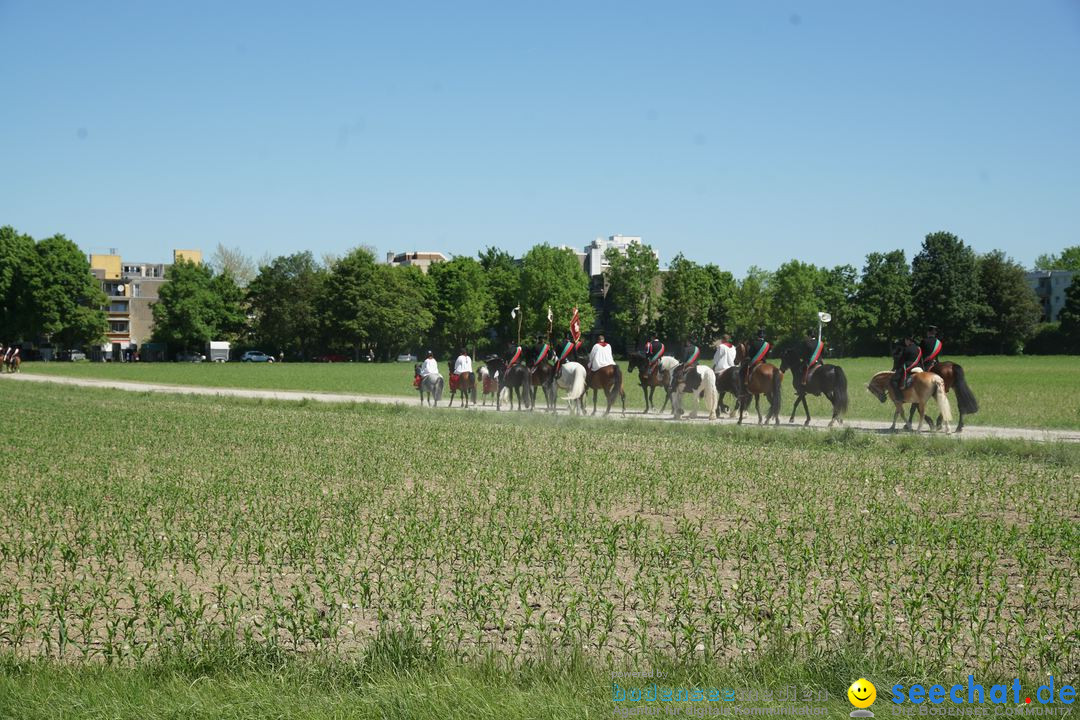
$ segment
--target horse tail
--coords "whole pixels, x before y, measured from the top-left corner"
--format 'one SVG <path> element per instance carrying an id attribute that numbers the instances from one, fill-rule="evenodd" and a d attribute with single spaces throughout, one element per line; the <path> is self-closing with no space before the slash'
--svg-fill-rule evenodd
<path id="1" fill-rule="evenodd" d="M 946 391 L 944 380 L 939 376 L 933 373 L 934 387 L 934 396 L 941 412 L 942 418 L 947 429 L 952 422 L 950 405 Z"/>
<path id="2" fill-rule="evenodd" d="M 953 382 L 957 397 L 957 404 L 961 413 L 966 414 L 973 414 L 978 412 L 978 403 L 972 391 L 966 382 L 964 371 L 961 365 L 953 363 Z"/>
<path id="3" fill-rule="evenodd" d="M 714 419 L 716 415 L 716 410 L 718 403 L 718 394 L 716 386 L 716 374 L 708 367 L 701 368 L 709 372 L 705 373 L 706 377 L 702 379 L 705 386 L 703 390 L 704 401 L 709 410 L 709 418 Z"/>
<path id="4" fill-rule="evenodd" d="M 435 384 L 434 391 L 434 399 L 436 404 L 441 401 L 444 388 L 444 380 L 441 374 Z"/>
<path id="5" fill-rule="evenodd" d="M 835 383 L 834 387 L 835 399 L 835 406 L 838 414 L 847 413 L 849 402 L 846 376 L 842 368 L 835 365 Z"/>
<path id="6" fill-rule="evenodd" d="M 581 398 L 585 394 L 586 384 L 584 368 L 580 366 L 574 368 L 564 367 L 561 372 L 570 372 L 572 376 L 569 390 L 566 397 L 566 401 L 575 401 Z"/>

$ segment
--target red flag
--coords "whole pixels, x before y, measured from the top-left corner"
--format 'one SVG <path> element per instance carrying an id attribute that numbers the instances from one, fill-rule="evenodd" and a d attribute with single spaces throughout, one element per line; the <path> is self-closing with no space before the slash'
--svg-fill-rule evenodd
<path id="1" fill-rule="evenodd" d="M 580 328 L 580 322 L 578 308 L 574 307 L 573 316 L 570 323 L 570 331 L 573 339 L 576 345 L 580 340 L 581 331 Z"/>

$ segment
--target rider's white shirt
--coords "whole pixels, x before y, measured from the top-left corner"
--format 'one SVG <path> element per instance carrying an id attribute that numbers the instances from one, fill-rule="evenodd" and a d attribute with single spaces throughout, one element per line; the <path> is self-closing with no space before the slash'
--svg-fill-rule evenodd
<path id="1" fill-rule="evenodd" d="M 589 366 L 591 370 L 596 371 L 604 367 L 610 366 L 615 364 L 610 345 L 597 343 L 591 350 L 589 360 Z"/>
<path id="2" fill-rule="evenodd" d="M 454 370 L 455 374 L 460 374 L 465 372 L 472 373 L 473 371 L 471 358 L 467 355 L 459 355 L 455 362 Z"/>
<path id="3" fill-rule="evenodd" d="M 438 364 L 434 358 L 426 358 L 421 367 L 421 376 L 426 376 L 430 374 L 438 375 Z"/>
<path id="4" fill-rule="evenodd" d="M 713 359 L 713 369 L 717 374 L 735 365 L 736 349 L 732 346 L 721 344 L 717 349 Z"/>

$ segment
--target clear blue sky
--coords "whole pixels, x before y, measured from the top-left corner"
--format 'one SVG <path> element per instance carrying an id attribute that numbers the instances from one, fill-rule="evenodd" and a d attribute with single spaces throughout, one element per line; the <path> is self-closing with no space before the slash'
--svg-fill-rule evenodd
<path id="1" fill-rule="evenodd" d="M 470 254 L 493 244 L 519 254 L 535 243 L 583 245 L 600 234 L 641 234 L 668 261 L 676 252 L 741 273 L 752 263 L 771 268 L 793 257 L 824 265 L 861 264 L 867 251 L 903 248 L 911 255 L 928 231 L 953 230 L 981 252 L 999 247 L 1021 262 L 1080 241 L 1080 7 L 1076 0 L 933 2 L 401 2 L 0 2 L 0 221 L 39 237 L 62 231 L 90 252 L 115 247 L 129 260 L 167 260 L 173 247 L 238 246 L 255 256 L 311 249 L 317 256 L 364 244 L 387 250 L 431 249 Z"/>

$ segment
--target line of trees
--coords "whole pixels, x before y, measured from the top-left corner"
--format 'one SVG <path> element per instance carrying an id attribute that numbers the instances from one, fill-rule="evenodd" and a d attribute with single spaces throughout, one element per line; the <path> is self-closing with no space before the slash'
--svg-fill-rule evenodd
<path id="1" fill-rule="evenodd" d="M 39 241 L 7 225 L 0 228 L 0 342 L 7 344 L 26 338 L 40 339 L 64 348 L 75 348 L 103 340 L 107 329 L 106 313 L 103 308 L 107 299 L 101 289 L 100 282 L 91 274 L 88 260 L 76 244 L 59 234 Z"/>
<path id="2" fill-rule="evenodd" d="M 998 250 L 979 255 L 952 233 L 930 233 L 910 264 L 902 250 L 869 254 L 860 270 L 848 264 L 827 268 L 792 259 L 771 271 L 752 266 L 741 280 L 714 264 L 700 264 L 679 253 L 663 274 L 651 247 L 633 244 L 625 255 L 609 249 L 602 298 L 594 297 L 577 255 L 567 249 L 537 244 L 519 261 L 498 247 L 432 265 L 426 275 L 413 266 L 386 266 L 369 247 L 318 260 L 308 251 L 253 262 L 238 251 L 220 247 L 208 265 L 180 261 L 170 267 L 154 308 L 155 341 L 168 343 L 171 352 L 201 348 L 208 341 L 222 339 L 302 360 L 336 352 L 357 358 L 369 351 L 382 358 L 430 347 L 444 353 L 462 346 L 482 351 L 512 343 L 519 332 L 510 310 L 521 307 L 523 339 L 547 335 L 550 308 L 556 337 L 564 335 L 574 306 L 580 310 L 582 328 L 606 332 L 620 349 L 636 346 L 655 333 L 672 346 L 691 341 L 705 346 L 725 332 L 743 340 L 763 326 L 774 343 L 799 338 L 816 326 L 816 311 L 825 309 L 834 316 L 825 336 L 835 355 L 883 355 L 897 338 L 937 324 L 953 352 L 1080 352 L 1080 279 L 1073 282 L 1059 323 L 1040 323 L 1041 305 L 1026 281 L 1024 268 Z M 41 338 L 72 346 L 102 341 L 106 329 L 105 298 L 81 251 L 60 234 L 38 242 L 6 227 L 0 229 L 0 295 L 4 340 Z M 1080 270 L 1079 246 L 1037 259 L 1039 268 Z"/>

